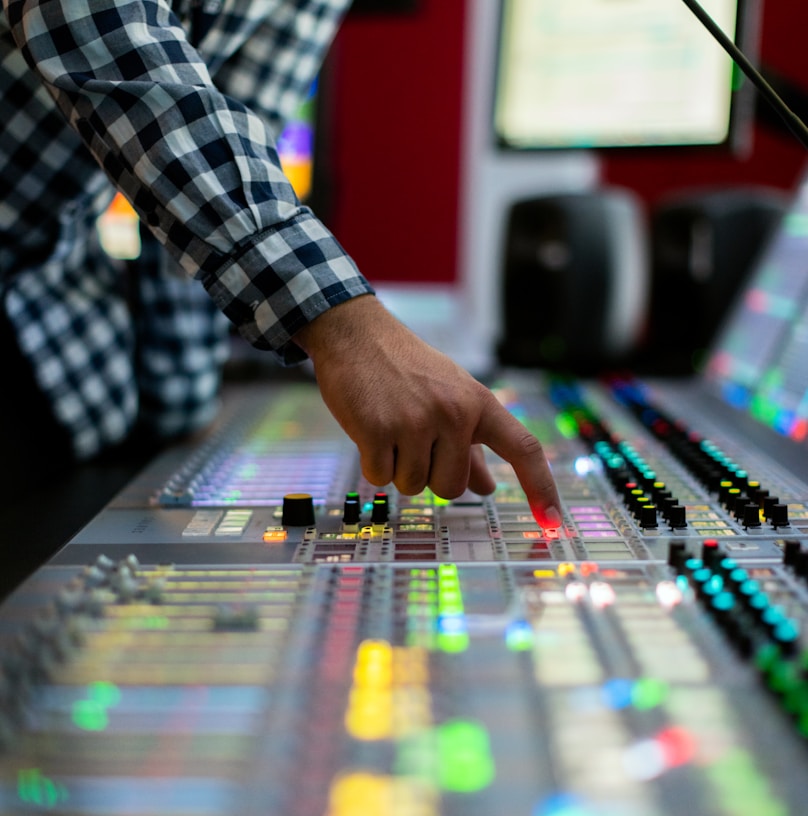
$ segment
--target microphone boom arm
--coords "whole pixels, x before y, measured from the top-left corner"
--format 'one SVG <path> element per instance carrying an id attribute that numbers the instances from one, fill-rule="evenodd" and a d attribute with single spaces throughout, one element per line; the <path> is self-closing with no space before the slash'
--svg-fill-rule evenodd
<path id="1" fill-rule="evenodd" d="M 804 147 L 808 150 L 808 128 L 804 123 L 786 104 L 759 72 L 755 68 L 746 56 L 736 45 L 721 29 L 696 0 L 682 0 L 685 4 L 726 51 L 766 100 L 782 118 L 787 126 Z"/>

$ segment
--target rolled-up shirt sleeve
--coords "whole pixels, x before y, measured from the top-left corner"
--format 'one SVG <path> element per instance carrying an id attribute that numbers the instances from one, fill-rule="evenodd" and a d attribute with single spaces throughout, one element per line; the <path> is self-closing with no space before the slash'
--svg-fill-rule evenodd
<path id="1" fill-rule="evenodd" d="M 295 332 L 331 306 L 372 289 L 332 234 L 297 198 L 282 170 L 268 118 L 216 87 L 206 61 L 167 2 L 150 0 L 3 0 L 12 33 L 32 69 L 39 75 L 62 112 L 118 189 L 128 198 L 143 221 L 188 274 L 199 279 L 222 310 L 251 344 L 274 351 L 287 363 L 301 358 L 302 352 L 290 341 Z M 262 3 L 252 4 L 258 26 Z"/>

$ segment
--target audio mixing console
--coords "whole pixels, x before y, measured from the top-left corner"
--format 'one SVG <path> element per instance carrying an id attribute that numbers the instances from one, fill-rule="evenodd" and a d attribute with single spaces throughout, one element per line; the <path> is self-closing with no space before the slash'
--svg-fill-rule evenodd
<path id="1" fill-rule="evenodd" d="M 794 472 L 729 430 L 725 416 L 702 411 L 672 415 L 675 396 L 629 382 L 599 385 L 546 380 L 534 374 L 509 374 L 495 388 L 499 398 L 544 441 L 562 497 L 565 524 L 556 532 L 539 529 L 507 464 L 489 458 L 499 485 L 495 495 L 446 501 L 428 492 L 410 497 L 362 481 L 355 451 L 308 384 L 234 389 L 207 440 L 163 454 L 0 608 L 0 813 L 128 816 L 652 816 L 656 814 L 783 816 L 808 812 L 808 685 L 804 618 L 808 615 L 808 487 Z"/>

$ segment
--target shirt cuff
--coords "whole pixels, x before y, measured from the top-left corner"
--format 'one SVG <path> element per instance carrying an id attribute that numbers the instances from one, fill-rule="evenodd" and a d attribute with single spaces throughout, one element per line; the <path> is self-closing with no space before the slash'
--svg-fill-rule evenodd
<path id="1" fill-rule="evenodd" d="M 285 365 L 305 360 L 306 355 L 291 339 L 295 333 L 331 307 L 359 295 L 375 293 L 333 235 L 310 211 L 304 208 L 292 219 L 263 231 L 252 237 L 248 245 L 238 247 L 233 257 L 216 272 L 203 273 L 202 282 L 217 305 L 237 327 L 241 335 L 255 347 L 273 351 Z"/>

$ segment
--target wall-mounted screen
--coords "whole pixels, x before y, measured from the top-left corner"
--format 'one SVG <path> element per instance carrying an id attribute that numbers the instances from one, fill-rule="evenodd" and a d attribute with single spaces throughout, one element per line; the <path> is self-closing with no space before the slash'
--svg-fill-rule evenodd
<path id="1" fill-rule="evenodd" d="M 496 140 L 505 147 L 518 149 L 717 145 L 740 141 L 751 120 L 751 91 L 724 51 L 680 0 L 503 0 L 493 118 Z M 753 49 L 752 38 L 740 35 L 749 30 L 752 4 L 734 0 L 705 0 L 704 7 L 723 30 L 748 52 Z"/>

